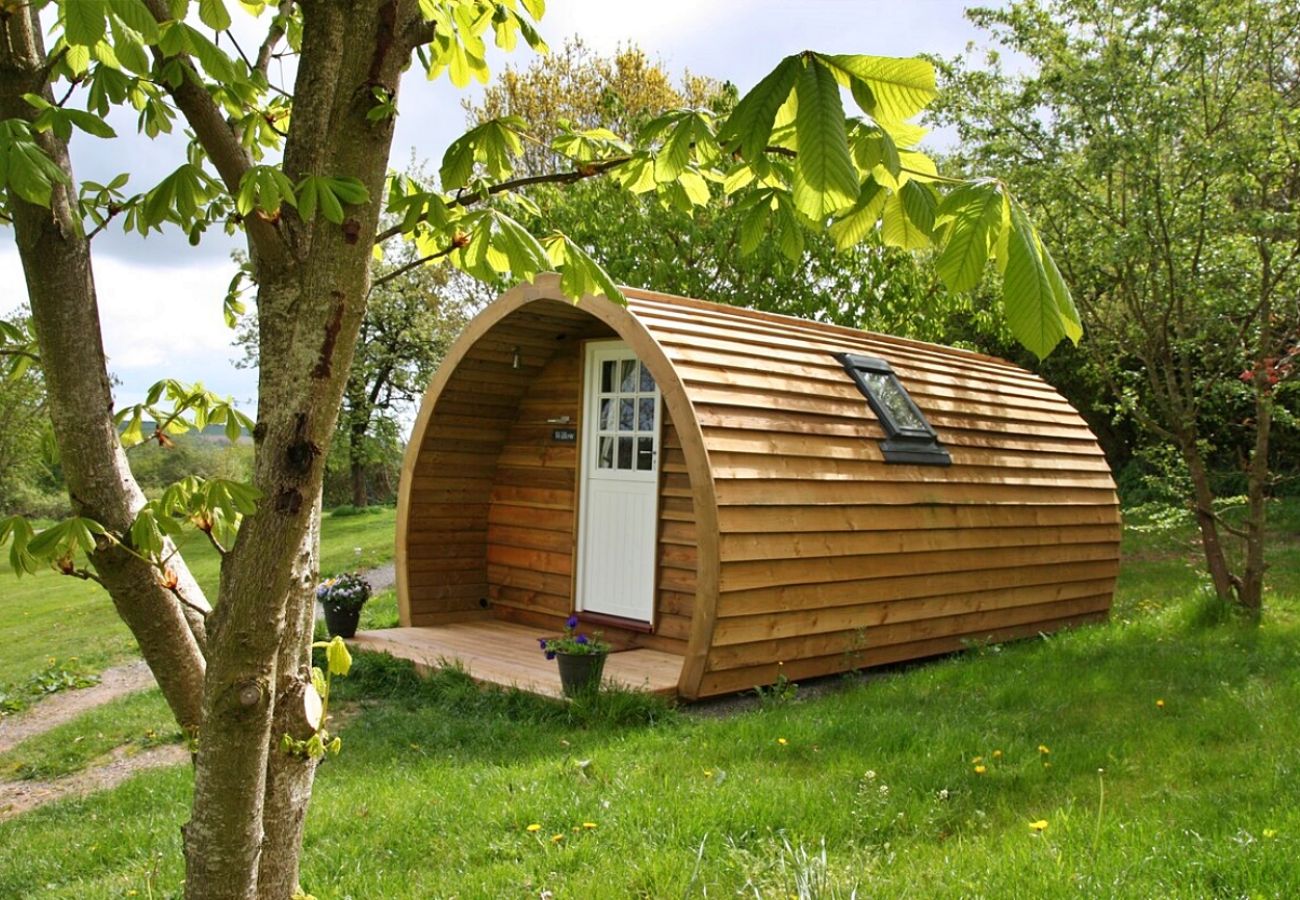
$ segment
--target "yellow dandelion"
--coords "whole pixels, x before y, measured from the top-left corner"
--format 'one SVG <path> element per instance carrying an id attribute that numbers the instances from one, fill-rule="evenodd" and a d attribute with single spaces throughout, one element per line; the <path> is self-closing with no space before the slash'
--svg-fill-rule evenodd
<path id="1" fill-rule="evenodd" d="M 1043 765 L 1043 769 L 1047 769 L 1052 767 L 1052 763 L 1050 762 L 1044 762 Z"/>
<path id="2" fill-rule="evenodd" d="M 1043 755 L 1050 754 L 1050 750 L 1045 744 L 1040 744 L 1038 747 L 1038 752 Z"/>
<path id="3" fill-rule="evenodd" d="M 1267 828 L 1263 830 L 1262 834 L 1265 839 L 1272 839 L 1276 837 L 1278 833 L 1276 829 Z"/>
<path id="4" fill-rule="evenodd" d="M 1156 704 L 1157 708 L 1163 709 L 1165 705 L 1165 701 L 1161 698 L 1156 700 Z"/>
<path id="5" fill-rule="evenodd" d="M 999 759 L 1003 757 L 1003 752 L 999 749 L 995 749 L 991 755 L 993 759 Z"/>
<path id="6" fill-rule="evenodd" d="M 1028 827 L 1035 832 L 1040 832 L 1045 831 L 1048 827 L 1048 821 L 1044 819 L 1039 820 L 1028 823 Z"/>
<path id="7" fill-rule="evenodd" d="M 783 737 L 777 739 L 778 744 L 783 746 L 788 744 L 788 740 Z"/>
<path id="8" fill-rule="evenodd" d="M 554 843 L 559 843 L 564 839 L 565 835 L 561 833 L 552 835 L 551 840 Z"/>
<path id="9" fill-rule="evenodd" d="M 982 775 L 987 772 L 987 768 L 984 764 L 975 765 L 973 771 L 977 774 Z"/>
<path id="10" fill-rule="evenodd" d="M 532 823 L 527 826 L 526 829 L 529 832 L 535 832 L 540 831 L 541 827 L 540 823 Z"/>
<path id="11" fill-rule="evenodd" d="M 585 829 L 594 829 L 597 827 L 597 823 L 591 822 L 583 822 L 581 826 Z"/>
<path id="12" fill-rule="evenodd" d="M 983 756 L 974 756 L 971 761 L 972 764 L 979 764 L 983 762 Z"/>
<path id="13" fill-rule="evenodd" d="M 706 778 L 712 778 L 714 774 L 713 770 L 706 769 L 702 771 Z"/>

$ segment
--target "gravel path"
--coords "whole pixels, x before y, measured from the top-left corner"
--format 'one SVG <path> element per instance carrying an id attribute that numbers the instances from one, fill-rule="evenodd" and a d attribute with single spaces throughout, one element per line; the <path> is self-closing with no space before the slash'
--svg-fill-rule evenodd
<path id="1" fill-rule="evenodd" d="M 79 796 L 113 787 L 141 770 L 180 763 L 189 759 L 183 746 L 163 746 L 136 753 L 124 745 L 113 750 L 106 761 L 63 778 L 47 781 L 0 781 L 0 821 L 67 796 Z M 146 664 L 140 660 L 105 670 L 99 684 L 86 688 L 64 691 L 46 698 L 22 713 L 0 720 L 0 753 L 6 752 L 26 740 L 70 721 L 85 712 L 115 699 L 153 686 L 155 681 Z M 375 593 L 392 588 L 395 584 L 395 564 L 391 562 L 362 573 Z"/>
<path id="2" fill-rule="evenodd" d="M 370 584 L 373 594 L 395 587 L 395 563 L 391 562 L 362 573 L 364 578 Z"/>
<path id="3" fill-rule="evenodd" d="M 125 695 L 146 689 L 155 683 L 151 672 L 142 660 L 104 670 L 100 683 L 91 687 L 64 691 L 46 698 L 23 713 L 0 720 L 0 752 L 7 751 L 26 739 L 50 730 L 93 708 Z"/>
<path id="4" fill-rule="evenodd" d="M 187 762 L 190 754 L 182 744 L 155 747 L 138 753 L 130 753 L 130 746 L 118 747 L 111 752 L 108 761 L 62 778 L 46 781 L 27 780 L 17 781 L 0 781 L 0 822 L 49 803 L 71 796 L 80 796 L 114 787 L 140 771 Z"/>

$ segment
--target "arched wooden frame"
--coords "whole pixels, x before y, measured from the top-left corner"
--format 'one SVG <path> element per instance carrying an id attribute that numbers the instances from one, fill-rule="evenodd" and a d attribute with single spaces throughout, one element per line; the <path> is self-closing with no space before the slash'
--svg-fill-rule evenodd
<path id="1" fill-rule="evenodd" d="M 685 699 L 696 698 L 713 638 L 720 570 L 718 512 L 714 482 L 700 424 L 681 378 L 657 340 L 626 307 L 602 296 L 586 295 L 575 306 L 608 326 L 632 348 L 654 377 L 680 440 L 690 482 L 698 534 L 696 588 L 691 627 L 677 693 Z M 397 507 L 396 578 L 400 620 L 404 626 L 411 621 L 407 544 L 412 487 L 421 446 L 439 398 L 456 369 L 475 344 L 514 313 L 541 299 L 567 302 L 560 289 L 558 275 L 548 274 L 510 289 L 480 313 L 455 342 L 429 384 L 408 443 L 402 467 Z"/>

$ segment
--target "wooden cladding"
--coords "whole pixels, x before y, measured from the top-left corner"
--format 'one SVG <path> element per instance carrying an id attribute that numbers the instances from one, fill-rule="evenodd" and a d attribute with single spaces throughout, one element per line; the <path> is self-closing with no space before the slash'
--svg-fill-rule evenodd
<path id="1" fill-rule="evenodd" d="M 616 335 L 628 343 L 654 374 L 663 395 L 654 629 L 650 634 L 606 628 L 616 645 L 677 653 L 684 659 L 677 691 L 688 698 L 741 690 L 775 680 L 778 660 L 789 677 L 800 678 L 949 652 L 972 640 L 1012 638 L 1096 620 L 1108 611 L 1118 567 L 1119 515 L 1111 474 L 1091 432 L 1072 407 L 1040 378 L 1004 361 L 958 350 L 681 298 L 628 290 L 626 307 L 592 296 L 574 304 L 558 300 L 558 280 L 545 276 L 513 290 L 475 319 L 435 378 L 408 449 L 399 514 L 399 587 L 404 625 L 431 624 L 490 605 L 490 616 L 537 628 L 557 628 L 573 605 L 580 444 L 554 440 L 556 425 L 581 430 L 582 340 Z M 880 446 L 887 433 L 835 355 L 844 353 L 885 359 L 952 459 L 945 467 L 888 462 Z"/>
<path id="2" fill-rule="evenodd" d="M 772 680 L 779 659 L 790 677 L 821 674 L 956 649 L 962 641 L 1090 621 L 1108 609 L 1118 562 L 1118 513 L 1112 478 L 1094 438 L 1071 406 L 1040 379 L 1003 361 L 943 348 L 737 309 L 632 292 L 631 309 L 671 358 L 691 398 L 706 446 L 718 507 L 718 594 L 708 656 L 697 694 L 725 692 Z M 888 435 L 835 355 L 847 353 L 885 359 L 952 456 L 948 468 L 887 463 L 880 444 Z"/>

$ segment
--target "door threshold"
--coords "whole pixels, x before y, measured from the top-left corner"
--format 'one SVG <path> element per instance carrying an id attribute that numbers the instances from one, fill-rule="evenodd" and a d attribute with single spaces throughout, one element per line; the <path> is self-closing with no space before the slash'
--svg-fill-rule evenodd
<path id="1" fill-rule="evenodd" d="M 649 634 L 654 632 L 653 624 L 649 621 L 639 620 L 608 614 L 584 611 L 577 611 L 576 615 L 582 624 L 590 624 L 618 628 L 630 631 Z"/>

